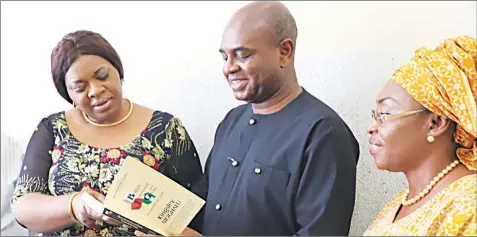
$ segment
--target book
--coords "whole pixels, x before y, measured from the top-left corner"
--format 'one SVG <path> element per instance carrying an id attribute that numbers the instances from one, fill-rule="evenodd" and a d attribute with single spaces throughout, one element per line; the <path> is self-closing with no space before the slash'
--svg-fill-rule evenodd
<path id="1" fill-rule="evenodd" d="M 86 193 L 82 194 L 84 202 L 94 211 L 112 218 L 122 224 L 140 231 L 146 234 L 161 235 L 180 235 L 204 205 L 205 201 L 201 198 L 171 179 L 134 158 L 128 157 L 115 177 L 103 203 Z"/>

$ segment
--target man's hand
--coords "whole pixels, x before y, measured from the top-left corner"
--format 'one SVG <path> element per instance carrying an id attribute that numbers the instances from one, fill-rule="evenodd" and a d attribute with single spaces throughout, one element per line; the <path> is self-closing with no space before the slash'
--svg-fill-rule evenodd
<path id="1" fill-rule="evenodd" d="M 203 235 L 194 230 L 187 227 L 180 235 L 177 236 L 201 236 Z M 138 236 L 156 236 L 154 235 L 144 234 L 143 232 L 139 231 L 135 231 L 135 235 Z M 169 236 L 173 236 L 175 235 L 171 235 Z"/>

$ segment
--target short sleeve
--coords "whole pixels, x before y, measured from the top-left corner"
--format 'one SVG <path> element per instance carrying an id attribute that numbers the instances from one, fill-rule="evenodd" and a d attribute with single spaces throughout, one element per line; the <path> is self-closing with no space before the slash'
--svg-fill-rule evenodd
<path id="1" fill-rule="evenodd" d="M 48 195 L 51 195 L 48 189 L 48 178 L 49 170 L 52 164 L 50 152 L 53 146 L 54 137 L 53 136 L 52 127 L 47 118 L 44 118 L 38 125 L 30 139 L 25 154 L 18 180 L 14 190 L 12 200 L 11 198 L 12 210 L 14 212 L 16 200 L 28 193 L 40 193 Z"/>

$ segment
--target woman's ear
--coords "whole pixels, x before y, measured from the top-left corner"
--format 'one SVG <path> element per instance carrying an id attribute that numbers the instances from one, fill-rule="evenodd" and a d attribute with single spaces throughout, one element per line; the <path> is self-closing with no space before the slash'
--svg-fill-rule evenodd
<path id="1" fill-rule="evenodd" d="M 442 135 L 446 133 L 446 132 L 452 124 L 452 120 L 449 119 L 438 115 L 433 113 L 429 120 L 429 131 L 428 135 L 430 136 L 437 137 Z"/>

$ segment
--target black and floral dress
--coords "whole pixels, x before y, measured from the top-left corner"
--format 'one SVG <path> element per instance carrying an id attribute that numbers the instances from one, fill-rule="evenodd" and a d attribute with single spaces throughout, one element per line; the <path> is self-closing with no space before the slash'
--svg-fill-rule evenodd
<path id="1" fill-rule="evenodd" d="M 91 146 L 77 140 L 71 133 L 66 122 L 64 112 L 56 113 L 42 119 L 32 136 L 28 145 L 19 179 L 15 189 L 12 201 L 13 210 L 17 199 L 23 195 L 34 192 L 56 196 L 63 195 L 86 189 L 91 189 L 106 195 L 111 184 L 126 157 L 133 157 L 164 174 L 203 198 L 206 198 L 207 188 L 199 158 L 195 147 L 183 125 L 179 119 L 165 112 L 155 111 L 149 124 L 133 141 L 121 147 L 105 149 Z M 43 233 L 43 235 L 78 236 L 134 236 L 134 230 L 105 223 L 101 229 L 93 230 L 79 224 L 75 224 L 58 232 L 52 233 Z M 202 223 L 202 212 L 200 212 L 189 226 L 200 231 Z"/>

